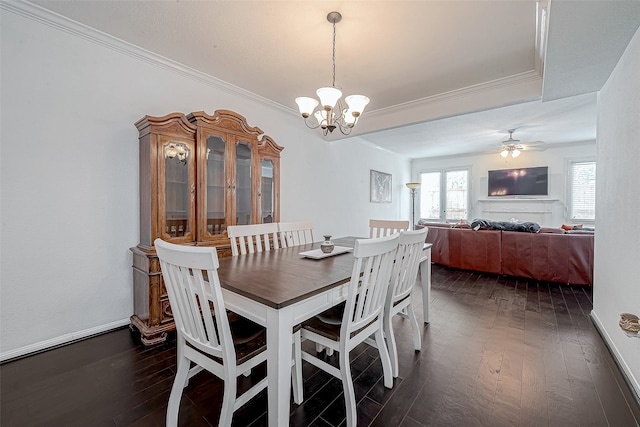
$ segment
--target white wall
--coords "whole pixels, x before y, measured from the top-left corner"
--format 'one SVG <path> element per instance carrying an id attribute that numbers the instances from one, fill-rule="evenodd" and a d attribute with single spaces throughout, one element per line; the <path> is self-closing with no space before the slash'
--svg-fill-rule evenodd
<path id="1" fill-rule="evenodd" d="M 471 202 L 469 220 L 482 217 L 481 203 L 477 200 L 487 199 L 487 178 L 489 170 L 506 169 L 524 167 L 548 166 L 549 176 L 549 195 L 537 197 L 541 199 L 555 199 L 559 201 L 553 203 L 553 213 L 550 219 L 545 223 L 537 218 L 530 218 L 523 214 L 513 214 L 520 221 L 538 221 L 542 226 L 557 227 L 570 222 L 565 216 L 566 205 L 565 198 L 567 160 L 587 157 L 596 155 L 596 146 L 595 141 L 588 141 L 558 148 L 548 148 L 542 151 L 525 151 L 517 158 L 502 158 L 498 153 L 494 153 L 464 156 L 417 159 L 412 161 L 412 178 L 418 182 L 420 173 L 429 170 L 456 167 L 471 167 L 471 179 L 470 184 Z M 504 220 L 507 218 L 498 218 L 484 217 L 488 219 Z M 500 200 L 509 200 L 509 198 L 500 198 Z M 415 205 L 419 206 L 418 198 Z"/>
<path id="2" fill-rule="evenodd" d="M 592 315 L 603 335 L 635 388 L 636 393 L 640 396 L 640 339 L 627 337 L 619 327 L 620 314 L 627 312 L 640 315 L 640 272 L 638 265 L 640 258 L 640 222 L 637 214 L 640 210 L 640 169 L 637 164 L 640 157 L 640 77 L 640 30 L 638 30 L 600 93 L 598 98 L 597 173 L 596 196 L 598 201 L 596 211 L 596 225 L 594 283 L 594 304 Z"/>
<path id="3" fill-rule="evenodd" d="M 129 248 L 138 244 L 138 169 L 137 130 L 133 124 L 145 114 L 161 116 L 170 113 L 230 109 L 238 112 L 284 147 L 281 163 L 281 220 L 315 220 L 318 235 L 368 234 L 368 218 L 409 218 L 408 194 L 403 187 L 409 176 L 409 160 L 372 148 L 355 138 L 329 144 L 315 131 L 308 130 L 290 105 L 285 109 L 253 95 L 60 18 L 27 4 L 20 6 L 2 4 L 1 23 L 1 187 L 0 356 L 2 360 L 126 324 L 133 310 L 131 255 Z M 393 173 L 393 204 L 374 204 L 369 202 L 369 169 Z"/>

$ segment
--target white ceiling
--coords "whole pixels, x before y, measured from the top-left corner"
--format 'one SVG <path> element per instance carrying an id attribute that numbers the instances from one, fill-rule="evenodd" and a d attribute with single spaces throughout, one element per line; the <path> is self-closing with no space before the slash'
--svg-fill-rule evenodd
<path id="1" fill-rule="evenodd" d="M 372 100 L 353 133 L 373 144 L 411 158 L 485 152 L 508 136 L 507 129 L 516 128 L 515 138 L 523 141 L 541 140 L 548 144 L 562 144 L 595 139 L 596 97 L 593 93 L 599 89 L 640 24 L 640 1 L 555 1 L 550 5 L 547 49 L 544 79 L 540 76 L 535 47 L 537 2 L 528 0 L 494 1 L 172 1 L 39 0 L 35 4 L 127 42 L 254 93 L 291 111 L 293 125 L 304 126 L 294 101 L 296 96 L 313 96 L 317 87 L 331 85 L 331 25 L 326 19 L 327 12 L 338 10 L 344 17 L 337 25 L 336 84 L 347 95 L 356 93 L 368 95 Z M 209 112 L 224 106 L 210 105 Z M 330 141 L 343 135 L 330 135 Z"/>

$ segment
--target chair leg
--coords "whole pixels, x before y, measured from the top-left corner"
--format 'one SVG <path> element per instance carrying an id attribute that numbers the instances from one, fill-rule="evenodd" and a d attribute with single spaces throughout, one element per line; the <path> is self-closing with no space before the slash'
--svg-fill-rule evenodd
<path id="1" fill-rule="evenodd" d="M 230 427 L 231 425 L 236 397 L 237 389 L 237 384 L 235 372 L 231 372 L 227 371 L 227 378 L 224 382 L 224 390 L 222 406 L 218 426 L 221 427 Z"/>
<path id="2" fill-rule="evenodd" d="M 389 315 L 384 317 L 384 336 L 386 337 L 386 341 L 392 369 L 392 374 L 394 378 L 398 378 L 399 372 L 398 359 L 396 342 L 392 324 L 393 315 Z"/>
<path id="3" fill-rule="evenodd" d="M 413 304 L 408 304 L 407 308 L 413 332 L 414 343 L 414 347 L 415 351 L 421 351 L 421 338 L 420 327 L 418 323 L 413 308 Z"/>
<path id="4" fill-rule="evenodd" d="M 346 351 L 339 351 L 339 362 L 345 402 L 347 427 L 353 427 L 357 426 L 357 410 L 355 398 L 355 394 L 351 374 L 349 359 L 349 353 Z"/>
<path id="5" fill-rule="evenodd" d="M 182 393 L 187 381 L 191 361 L 184 357 L 179 357 L 177 361 L 177 370 L 171 391 L 167 409 L 166 420 L 166 427 L 177 427 L 178 415 Z"/>
<path id="6" fill-rule="evenodd" d="M 302 403 L 303 399 L 302 365 L 301 346 L 301 336 L 300 331 L 293 334 L 293 362 L 292 369 L 292 385 L 294 402 L 299 405 Z"/>
<path id="7" fill-rule="evenodd" d="M 375 336 L 383 368 L 384 382 L 384 386 L 390 390 L 393 386 L 393 377 L 391 363 L 388 351 L 384 341 L 383 332 L 382 328 L 380 328 L 375 332 Z"/>

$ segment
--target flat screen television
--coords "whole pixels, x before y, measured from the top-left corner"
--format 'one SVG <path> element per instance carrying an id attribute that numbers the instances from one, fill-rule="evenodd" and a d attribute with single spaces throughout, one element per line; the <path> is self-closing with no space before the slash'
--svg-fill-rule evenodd
<path id="1" fill-rule="evenodd" d="M 488 171 L 488 196 L 535 196 L 548 195 L 548 166 L 542 167 L 534 167 L 496 170 Z"/>

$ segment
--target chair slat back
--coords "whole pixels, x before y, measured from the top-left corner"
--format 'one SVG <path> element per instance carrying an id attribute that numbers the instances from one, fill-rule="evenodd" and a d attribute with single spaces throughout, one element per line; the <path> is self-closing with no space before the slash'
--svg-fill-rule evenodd
<path id="1" fill-rule="evenodd" d="M 235 352 L 217 271 L 219 265 L 216 248 L 175 245 L 156 238 L 154 244 L 160 263 L 162 274 L 168 294 L 177 332 L 190 344 L 201 351 L 226 360 L 235 360 Z"/>
<path id="2" fill-rule="evenodd" d="M 302 221 L 300 222 L 285 222 L 278 223 L 278 229 L 280 233 L 282 247 L 298 246 L 314 242 L 313 231 L 314 223 L 310 221 Z"/>
<path id="3" fill-rule="evenodd" d="M 399 235 L 395 235 L 374 239 L 360 239 L 356 241 L 354 252 L 355 260 L 349 285 L 347 298 L 341 330 L 341 340 L 348 340 L 352 333 L 361 329 L 376 321 L 381 321 L 383 309 L 387 294 L 393 261 L 396 253 Z"/>
<path id="4" fill-rule="evenodd" d="M 391 304 L 401 300 L 409 295 L 415 282 L 419 265 L 422 255 L 424 245 L 428 230 L 426 227 L 422 229 L 413 231 L 404 231 L 400 233 L 398 247 L 393 265 L 390 282 L 388 297 Z"/>
<path id="5" fill-rule="evenodd" d="M 227 231 L 231 244 L 232 255 L 236 256 L 243 254 L 267 251 L 271 251 L 271 245 L 273 245 L 273 249 L 279 249 L 280 245 L 278 237 L 278 223 L 266 223 L 264 224 L 238 225 L 234 226 L 228 226 Z"/>
<path id="6" fill-rule="evenodd" d="M 393 220 L 379 220 L 371 219 L 369 222 L 370 233 L 369 238 L 378 238 L 387 236 L 404 231 L 409 229 L 409 221 Z"/>

